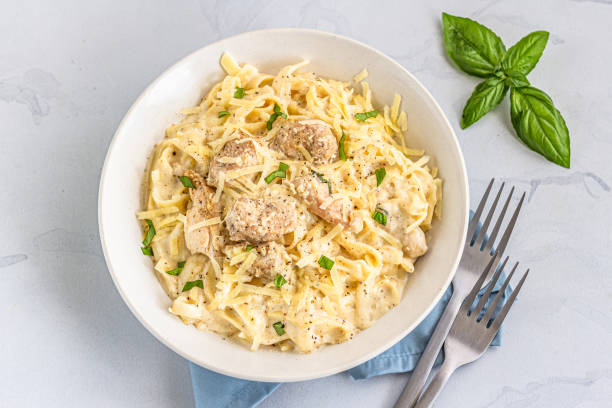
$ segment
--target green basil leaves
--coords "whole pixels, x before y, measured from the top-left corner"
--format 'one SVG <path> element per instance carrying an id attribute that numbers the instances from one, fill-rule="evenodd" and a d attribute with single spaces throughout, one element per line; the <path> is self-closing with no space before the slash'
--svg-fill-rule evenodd
<path id="1" fill-rule="evenodd" d="M 555 163 L 569 169 L 570 163 L 570 152 L 569 133 L 564 120 L 560 113 L 554 106 L 549 96 L 539 89 L 532 87 L 524 87 L 520 88 L 513 88 L 511 92 L 511 121 L 518 136 L 528 147 Z"/>
<path id="2" fill-rule="evenodd" d="M 504 56 L 501 65 L 502 68 L 505 72 L 514 71 L 520 72 L 521 74 L 526 75 L 535 67 L 541 56 L 547 43 L 549 33 L 544 31 L 537 31 L 531 33 L 524 37 L 508 50 Z"/>
<path id="3" fill-rule="evenodd" d="M 474 123 L 487 113 L 495 108 L 502 101 L 508 90 L 508 85 L 505 84 L 505 80 L 494 76 L 482 82 L 477 86 L 465 105 L 462 115 L 461 124 L 461 128 L 465 129 Z"/>
<path id="4" fill-rule="evenodd" d="M 472 20 L 443 13 L 444 40 L 447 53 L 453 62 L 463 71 L 471 75 L 486 78 L 482 83 L 478 84 L 464 107 L 461 120 L 461 128 L 466 129 L 500 104 L 509 89 L 511 89 L 511 118 L 514 129 L 521 140 L 531 149 L 558 165 L 569 168 L 570 164 L 570 147 L 569 132 L 562 116 L 548 95 L 532 86 L 526 76 L 533 70 L 541 56 L 548 40 L 549 34 L 544 31 L 535 31 L 525 36 L 507 51 L 501 39 L 490 29 Z"/>
<path id="5" fill-rule="evenodd" d="M 499 66 L 506 51 L 506 49 L 501 39 L 492 31 L 486 27 L 470 19 L 450 15 L 443 12 L 442 17 L 444 29 L 444 37 L 445 45 L 448 55 L 459 68 L 468 74 L 486 78 L 495 73 Z"/>

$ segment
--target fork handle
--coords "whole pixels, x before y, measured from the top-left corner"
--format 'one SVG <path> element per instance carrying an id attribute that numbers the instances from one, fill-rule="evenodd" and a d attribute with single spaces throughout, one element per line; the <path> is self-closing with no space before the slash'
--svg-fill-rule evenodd
<path id="1" fill-rule="evenodd" d="M 454 288 L 451 298 L 430 339 L 423 353 L 410 377 L 409 381 L 395 405 L 395 408 L 412 408 L 420 395 L 438 355 L 447 336 L 456 315 L 466 294 L 457 288 Z"/>
<path id="2" fill-rule="evenodd" d="M 457 364 L 449 358 L 446 358 L 440 369 L 431 382 L 421 397 L 417 402 L 415 408 L 428 408 L 432 407 L 435 400 L 448 380 L 450 376 L 457 368 Z"/>

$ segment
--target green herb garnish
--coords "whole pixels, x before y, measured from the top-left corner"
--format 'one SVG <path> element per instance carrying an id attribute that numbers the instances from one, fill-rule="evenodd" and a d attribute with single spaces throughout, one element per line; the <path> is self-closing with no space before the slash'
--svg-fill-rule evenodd
<path id="1" fill-rule="evenodd" d="M 312 172 L 321 182 L 326 183 L 327 183 L 330 196 L 332 193 L 332 185 L 330 181 L 328 179 L 324 178 L 323 174 L 315 171 L 313 170 L 311 170 Z"/>
<path id="2" fill-rule="evenodd" d="M 286 279 L 280 274 L 277 274 L 275 278 L 274 279 L 274 283 L 277 288 L 281 288 L 285 283 L 287 283 Z"/>
<path id="3" fill-rule="evenodd" d="M 218 118 L 222 118 L 222 117 L 230 115 L 231 114 L 227 111 L 221 111 L 220 113 L 219 111 Z"/>
<path id="4" fill-rule="evenodd" d="M 184 187 L 191 188 L 195 188 L 195 186 L 190 178 L 186 176 L 178 176 L 179 180 L 180 180 Z"/>
<path id="5" fill-rule="evenodd" d="M 153 249 L 150 247 L 142 247 L 141 250 L 143 254 L 144 255 L 149 256 L 153 256 Z"/>
<path id="6" fill-rule="evenodd" d="M 254 245 L 247 245 L 245 251 L 246 249 L 246 253 L 247 252 L 251 251 L 254 247 Z"/>
<path id="7" fill-rule="evenodd" d="M 274 113 L 272 114 L 267 122 L 267 129 L 270 130 L 272 129 L 272 125 L 279 115 L 285 119 L 287 118 L 287 115 L 281 111 L 281 109 L 279 105 L 275 103 L 274 108 Z"/>
<path id="8" fill-rule="evenodd" d="M 165 272 L 170 275 L 177 276 L 181 273 L 184 267 L 186 262 L 185 261 L 179 262 L 178 261 L 177 268 L 167 271 Z"/>
<path id="9" fill-rule="evenodd" d="M 184 292 L 190 290 L 195 287 L 199 287 L 199 288 L 203 289 L 203 281 L 201 280 L 196 280 L 192 281 L 186 282 L 182 290 L 182 292 Z"/>
<path id="10" fill-rule="evenodd" d="M 382 225 L 386 225 L 387 221 L 387 214 L 384 212 L 379 208 L 378 208 L 373 212 L 372 217 L 375 221 Z"/>
<path id="11" fill-rule="evenodd" d="M 386 169 L 384 168 L 380 168 L 375 170 L 376 178 L 377 182 L 377 186 L 380 186 L 386 175 Z"/>
<path id="12" fill-rule="evenodd" d="M 281 336 L 286 333 L 285 332 L 284 327 L 286 326 L 281 322 L 280 321 L 274 323 L 273 326 L 274 329 L 279 336 Z"/>
<path id="13" fill-rule="evenodd" d="M 334 264 L 334 261 L 327 257 L 323 255 L 319 258 L 318 263 L 322 268 L 329 270 L 331 270 Z"/>
<path id="14" fill-rule="evenodd" d="M 442 13 L 446 51 L 451 59 L 460 69 L 468 74 L 486 79 L 477 86 L 463 109 L 461 126 L 464 130 L 500 104 L 509 89 L 511 89 L 511 121 L 518 136 L 529 148 L 555 163 L 566 168 L 570 168 L 570 143 L 569 132 L 561 114 L 555 107 L 550 97 L 542 91 L 531 86 L 526 76 L 535 67 L 541 56 L 548 40 L 549 32 L 537 31 L 528 34 L 507 50 L 501 39 L 493 31 L 473 20 Z"/>
<path id="15" fill-rule="evenodd" d="M 245 92 L 244 88 L 236 87 L 235 90 L 234 94 L 234 98 L 241 99 L 244 97 L 244 92 Z"/>
<path id="16" fill-rule="evenodd" d="M 156 233 L 153 223 L 150 219 L 145 219 L 145 221 L 148 226 L 149 227 L 146 235 L 142 243 L 144 247 L 149 247 L 152 240 Z"/>
<path id="17" fill-rule="evenodd" d="M 342 131 L 342 135 L 339 141 L 338 150 L 339 148 L 339 156 L 341 160 L 346 161 L 347 159 L 345 152 L 345 148 L 344 143 L 346 135 L 345 135 L 344 131 Z"/>
<path id="18" fill-rule="evenodd" d="M 367 119 L 372 117 L 376 117 L 378 115 L 378 111 L 376 110 L 372 110 L 372 111 L 360 113 L 358 113 L 354 115 L 356 120 L 363 122 Z"/>
<path id="19" fill-rule="evenodd" d="M 267 176 L 264 179 L 267 184 L 269 184 L 277 178 L 286 178 L 286 172 L 289 168 L 290 167 L 286 164 L 280 161 L 279 165 L 278 170 L 275 171 L 271 173 Z"/>

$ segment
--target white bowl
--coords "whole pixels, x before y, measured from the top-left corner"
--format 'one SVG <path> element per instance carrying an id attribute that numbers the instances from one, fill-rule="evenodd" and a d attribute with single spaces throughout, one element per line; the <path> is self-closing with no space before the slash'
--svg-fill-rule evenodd
<path id="1" fill-rule="evenodd" d="M 461 255 L 468 217 L 468 192 L 466 171 L 461 151 L 451 126 L 435 100 L 417 79 L 392 59 L 359 42 L 333 34 L 304 29 L 274 29 L 244 33 L 209 45 L 187 56 L 168 69 L 147 88 L 132 106 L 121 123 L 109 148 L 102 173 L 99 194 L 99 230 L 106 262 L 117 289 L 132 312 L 155 337 L 180 355 L 201 366 L 229 376 L 262 381 L 298 381 L 327 376 L 353 367 L 372 358 L 398 342 L 426 317 L 450 283 Z M 275 73 L 280 67 L 306 59 L 312 61 L 306 68 L 325 77 L 350 81 L 363 67 L 367 68 L 376 106 L 390 104 L 395 92 L 403 96 L 403 109 L 407 112 L 409 129 L 407 139 L 410 146 L 425 149 L 433 158 L 443 180 L 443 217 L 429 233 L 430 250 L 416 265 L 416 270 L 409 280 L 403 300 L 370 328 L 343 344 L 324 347 L 310 354 L 283 353 L 268 350 L 253 352 L 222 338 L 218 334 L 199 331 L 182 323 L 178 318 L 168 312 L 170 301 L 155 278 L 150 258 L 142 255 L 139 247 L 141 233 L 135 214 L 139 209 L 139 194 L 146 160 L 154 145 L 163 138 L 165 127 L 180 119 L 179 109 L 197 104 L 213 84 L 222 79 L 224 74 L 218 63 L 220 55 L 226 50 L 242 63 L 247 62 L 258 67 L 261 71 Z"/>

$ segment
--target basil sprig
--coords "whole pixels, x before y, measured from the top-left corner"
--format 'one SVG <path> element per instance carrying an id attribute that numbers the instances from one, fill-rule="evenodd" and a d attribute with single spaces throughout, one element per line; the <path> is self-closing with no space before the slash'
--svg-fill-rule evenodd
<path id="1" fill-rule="evenodd" d="M 478 84 L 463 109 L 461 126 L 464 130 L 500 104 L 510 88 L 511 116 L 513 126 L 520 139 L 531 149 L 558 165 L 569 168 L 570 164 L 570 147 L 569 134 L 564 120 L 548 95 L 532 86 L 526 77 L 533 69 L 541 57 L 549 36 L 547 31 L 535 31 L 522 38 L 507 51 L 501 39 L 490 29 L 472 20 L 443 13 L 444 38 L 446 50 L 452 61 L 463 71 L 471 75 L 486 78 L 482 83 Z"/>

